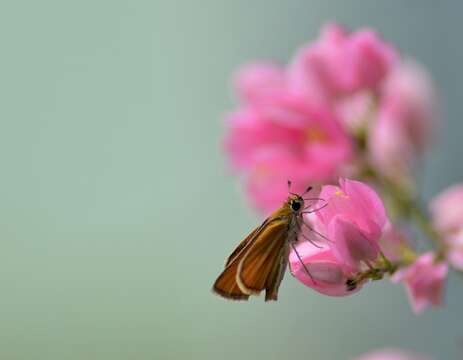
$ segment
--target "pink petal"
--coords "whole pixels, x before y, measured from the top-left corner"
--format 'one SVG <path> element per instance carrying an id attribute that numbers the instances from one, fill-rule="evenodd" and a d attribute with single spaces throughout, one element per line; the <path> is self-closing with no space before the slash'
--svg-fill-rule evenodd
<path id="1" fill-rule="evenodd" d="M 326 201 L 327 205 L 320 211 L 317 214 L 321 222 L 327 227 L 335 216 L 340 215 L 345 219 L 358 226 L 364 236 L 376 241 L 379 239 L 383 229 L 388 222 L 385 208 L 381 200 L 374 190 L 367 185 L 360 182 L 344 179 L 340 179 L 340 187 L 330 186 L 323 187 L 320 197 Z"/>
<path id="2" fill-rule="evenodd" d="M 376 192 L 369 186 L 359 181 L 344 179 L 341 183 L 341 187 L 347 195 L 354 199 L 358 213 L 357 216 L 365 216 L 365 214 L 370 215 L 366 219 L 375 224 L 382 229 L 386 224 L 388 220 L 387 219 L 386 211 L 382 201 Z M 372 225 L 367 223 L 367 229 L 373 231 L 376 229 L 368 229 Z"/>
<path id="3" fill-rule="evenodd" d="M 258 112 L 250 108 L 243 108 L 230 114 L 226 119 L 229 130 L 227 135 L 224 141 L 225 149 L 230 156 L 233 166 L 239 169 L 254 168 L 258 159 L 258 155 L 263 151 L 268 151 L 271 149 L 286 148 L 286 144 L 297 142 L 300 136 L 298 132 L 292 129 L 273 123 L 266 122 Z"/>
<path id="4" fill-rule="evenodd" d="M 463 229 L 463 184 L 456 184 L 449 187 L 432 200 L 430 206 L 430 210 L 434 224 L 439 231 L 450 233 L 457 232 L 461 229 Z"/>
<path id="5" fill-rule="evenodd" d="M 406 287 L 410 302 L 415 313 L 419 314 L 423 311 L 430 305 L 437 306 L 442 304 L 444 285 L 448 270 L 448 266 L 446 262 L 435 263 L 435 255 L 429 252 L 422 255 L 412 264 L 396 273 L 393 278 L 393 281 L 403 281 Z"/>
<path id="6" fill-rule="evenodd" d="M 346 52 L 350 61 L 350 64 L 353 69 L 351 83 L 354 89 L 364 88 L 377 89 L 392 67 L 397 57 L 395 50 L 381 39 L 378 36 L 373 30 L 360 30 L 352 35 L 346 47 Z"/>
<path id="7" fill-rule="evenodd" d="M 327 246 L 320 249 L 307 242 L 303 242 L 297 245 L 297 250 L 304 264 L 302 264 L 293 250 L 290 254 L 290 267 L 292 272 L 300 282 L 322 294 L 330 296 L 346 296 L 352 294 L 361 289 L 361 284 L 353 291 L 347 290 L 346 284 L 347 278 L 353 275 L 352 270 L 337 261 L 332 252 Z M 310 272 L 310 277 L 307 273 L 306 268 Z"/>
<path id="8" fill-rule="evenodd" d="M 256 62 L 241 67 L 235 76 L 234 83 L 237 91 L 241 98 L 245 101 L 253 103 L 261 101 L 267 96 L 281 89 L 285 86 L 285 77 L 283 69 L 279 66 L 270 62 Z"/>
<path id="9" fill-rule="evenodd" d="M 436 98 L 432 83 L 426 71 L 418 64 L 409 59 L 398 64 L 393 68 L 382 87 L 382 93 L 378 117 L 372 127 L 368 146 L 371 152 L 372 162 L 379 171 L 397 181 L 403 182 L 408 180 L 420 157 L 432 141 L 439 121 L 436 109 Z"/>
<path id="10" fill-rule="evenodd" d="M 305 189 L 309 185 L 328 181 L 337 175 L 341 168 L 350 158 L 352 154 L 352 144 L 346 133 L 336 122 L 334 116 L 330 114 L 329 109 L 321 109 L 300 103 L 299 99 L 292 99 L 288 94 L 286 98 L 272 96 L 257 106 L 248 106 L 230 115 L 227 120 L 229 130 L 225 140 L 225 148 L 235 169 L 243 171 L 248 185 L 248 192 L 254 204 L 259 208 L 266 210 L 272 210 L 281 205 L 288 195 L 286 184 L 289 179 L 298 186 L 293 191 L 298 192 Z M 265 103 L 272 98 L 276 103 Z"/>
<path id="11" fill-rule="evenodd" d="M 295 91 L 316 102 L 323 103 L 336 102 L 341 96 L 350 95 L 354 92 L 367 90 L 376 92 L 389 72 L 397 57 L 396 51 L 389 44 L 384 41 L 372 30 L 362 30 L 350 34 L 341 26 L 334 24 L 329 24 L 324 27 L 318 40 L 304 47 L 299 51 L 289 67 L 288 85 Z"/>
<path id="12" fill-rule="evenodd" d="M 333 249 L 333 253 L 337 259 L 353 268 L 359 268 L 360 262 L 374 261 L 378 257 L 380 249 L 378 243 L 369 239 L 360 231 L 358 227 L 349 221 L 342 218 L 342 216 L 338 215 L 331 222 L 328 228 L 328 237 L 332 242 L 329 246 Z"/>

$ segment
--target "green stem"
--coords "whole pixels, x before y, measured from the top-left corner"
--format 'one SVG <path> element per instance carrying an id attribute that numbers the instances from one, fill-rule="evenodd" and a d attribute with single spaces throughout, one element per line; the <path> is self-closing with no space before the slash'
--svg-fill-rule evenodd
<path id="1" fill-rule="evenodd" d="M 408 203 L 408 211 L 411 217 L 413 217 L 420 228 L 432 241 L 436 243 L 436 245 L 441 246 L 440 239 L 438 234 L 431 225 L 429 219 L 427 215 L 420 205 L 416 201 Z"/>
<path id="2" fill-rule="evenodd" d="M 436 261 L 444 260 L 446 257 L 447 247 L 442 241 L 439 235 L 432 226 L 428 215 L 421 205 L 419 200 L 413 196 L 401 186 L 389 179 L 378 174 L 374 167 L 370 165 L 365 155 L 367 148 L 368 129 L 366 126 L 356 134 L 357 146 L 359 150 L 364 156 L 364 165 L 362 175 L 366 180 L 371 180 L 377 183 L 382 187 L 386 194 L 391 200 L 393 208 L 397 211 L 397 215 L 414 220 L 416 224 L 422 232 L 425 235 L 434 243 L 436 250 Z M 373 95 L 371 104 L 365 115 L 371 124 L 374 120 L 374 117 L 377 112 L 379 99 Z M 404 255 L 407 261 L 415 257 L 417 255 L 410 249 Z M 386 266 L 391 269 L 392 264 L 385 262 Z M 400 265 L 394 264 L 394 269 L 391 273 Z M 382 255 L 383 260 L 388 260 Z"/>

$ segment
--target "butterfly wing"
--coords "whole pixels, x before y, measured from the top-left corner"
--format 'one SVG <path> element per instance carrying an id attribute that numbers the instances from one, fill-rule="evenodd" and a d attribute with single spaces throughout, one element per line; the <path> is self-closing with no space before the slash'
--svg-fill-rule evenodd
<path id="1" fill-rule="evenodd" d="M 225 298 L 233 300 L 246 300 L 249 298 L 249 294 L 243 292 L 238 285 L 236 281 L 237 268 L 239 263 L 238 261 L 234 261 L 229 264 L 217 279 L 214 284 L 212 290 L 217 294 Z"/>
<path id="2" fill-rule="evenodd" d="M 236 276 L 239 263 L 248 248 L 256 241 L 257 237 L 262 231 L 270 220 L 266 219 L 263 224 L 252 231 L 236 248 L 228 258 L 226 262 L 224 271 L 222 273 L 217 279 L 213 286 L 213 291 L 223 297 L 234 300 L 247 300 L 250 295 L 240 290 L 240 289 L 236 281 Z"/>
<path id="3" fill-rule="evenodd" d="M 275 266 L 271 273 L 268 277 L 266 283 L 266 288 L 265 301 L 274 300 L 276 301 L 278 297 L 278 290 L 285 273 L 288 264 L 289 248 L 288 246 L 284 246 L 282 250 L 282 254 L 280 256 L 280 262 L 279 266 Z"/>
<path id="4" fill-rule="evenodd" d="M 225 266 L 226 267 L 233 261 L 235 257 L 241 253 L 255 238 L 258 233 L 262 231 L 262 230 L 266 225 L 269 221 L 269 219 L 266 219 L 260 226 L 256 228 L 243 240 L 240 243 L 227 259 Z"/>
<path id="5" fill-rule="evenodd" d="M 291 221 L 291 211 L 286 204 L 271 215 L 262 225 L 255 229 L 239 244 L 226 261 L 225 268 L 214 284 L 212 290 L 219 295 L 231 300 L 247 300 L 251 294 L 259 294 L 262 290 L 266 289 L 266 300 L 276 300 L 279 286 L 288 263 L 288 248 L 289 244 L 288 237 L 289 225 Z"/>
<path id="6" fill-rule="evenodd" d="M 280 217 L 270 223 L 256 236 L 255 240 L 244 253 L 238 264 L 236 281 L 241 291 L 246 294 L 259 294 L 262 290 L 266 289 L 266 301 L 271 300 L 276 300 L 279 287 L 287 265 L 288 245 L 288 226 L 289 222 L 287 217 Z"/>

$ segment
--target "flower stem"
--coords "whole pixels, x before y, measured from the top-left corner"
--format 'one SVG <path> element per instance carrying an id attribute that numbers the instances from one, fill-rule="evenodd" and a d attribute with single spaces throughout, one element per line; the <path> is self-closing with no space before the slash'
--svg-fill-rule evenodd
<path id="1" fill-rule="evenodd" d="M 410 216 L 413 217 L 416 222 L 420 228 L 428 237 L 430 239 L 435 242 L 439 246 L 441 246 L 440 239 L 438 233 L 434 230 L 426 213 L 423 209 L 418 203 L 418 201 L 408 203 L 408 211 Z"/>

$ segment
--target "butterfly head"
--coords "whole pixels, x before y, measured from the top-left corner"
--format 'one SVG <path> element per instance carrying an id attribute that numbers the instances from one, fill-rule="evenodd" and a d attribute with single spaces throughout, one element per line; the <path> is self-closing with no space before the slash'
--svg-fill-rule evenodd
<path id="1" fill-rule="evenodd" d="M 304 193 L 301 195 L 291 192 L 291 181 L 288 180 L 288 189 L 289 195 L 287 203 L 293 213 L 297 213 L 301 212 L 304 208 L 304 200 L 303 196 L 312 190 L 312 187 L 310 186 L 306 189 Z"/>
<path id="2" fill-rule="evenodd" d="M 297 213 L 301 211 L 304 207 L 304 199 L 299 195 L 295 194 L 291 194 L 288 199 L 288 204 L 293 213 Z"/>

